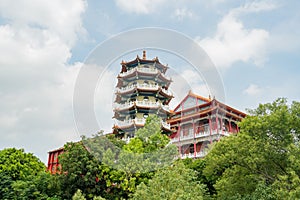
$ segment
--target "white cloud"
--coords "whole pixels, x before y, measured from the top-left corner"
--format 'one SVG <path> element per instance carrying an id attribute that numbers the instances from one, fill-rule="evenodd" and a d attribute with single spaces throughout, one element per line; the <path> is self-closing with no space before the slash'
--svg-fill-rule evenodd
<path id="1" fill-rule="evenodd" d="M 246 13 L 256 12 L 270 10 L 277 7 L 273 4 L 267 4 L 263 2 L 253 2 L 244 6 L 236 8 L 232 10 L 226 15 L 222 19 L 217 26 L 217 30 L 214 36 L 201 39 L 200 37 L 196 38 L 196 40 L 204 49 L 208 54 L 212 60 L 218 67 L 224 67 L 222 68 L 230 67 L 234 63 L 239 61 L 246 62 L 252 61 L 257 65 L 261 65 L 265 62 L 266 58 L 266 51 L 267 43 L 270 37 L 269 32 L 263 29 L 249 29 L 245 28 L 243 22 L 238 19 L 239 15 Z"/>
<path id="2" fill-rule="evenodd" d="M 8 19 L 6 24 L 0 26 L 0 98 L 0 135 L 1 139 L 0 144 L 0 148 L 11 147 L 25 148 L 27 151 L 31 151 L 37 155 L 46 162 L 47 152 L 53 148 L 61 146 L 67 141 L 78 138 L 74 128 L 72 105 L 73 90 L 78 71 L 81 65 L 81 63 L 67 64 L 71 56 L 71 49 L 76 42 L 79 34 L 84 34 L 84 29 L 81 22 L 81 15 L 85 10 L 86 4 L 83 0 L 51 1 L 26 0 L 16 2 L 4 0 L 0 2 L 0 12 L 2 18 Z"/>
<path id="3" fill-rule="evenodd" d="M 157 9 L 158 9 L 160 5 L 161 5 L 166 1 L 164 0 L 116 0 L 116 4 L 118 7 L 126 12 L 130 13 L 141 14 L 148 14 L 153 12 Z"/>
<path id="4" fill-rule="evenodd" d="M 243 92 L 243 93 L 248 95 L 253 96 L 260 94 L 262 91 L 263 93 L 263 89 L 257 85 L 255 84 L 250 84 Z"/>
<path id="5" fill-rule="evenodd" d="M 0 0 L 0 15 L 5 18 L 10 19 L 16 28 L 22 28 L 27 25 L 36 29 L 48 30 L 54 33 L 64 40 L 70 44 L 74 43 L 77 37 L 77 34 L 85 32 L 82 26 L 81 15 L 85 9 L 87 5 L 86 0 L 63 0 L 65 1 L 57 0 L 48 1 L 34 0 L 20 0 L 16 2 L 8 0 Z"/>
<path id="6" fill-rule="evenodd" d="M 178 8 L 174 11 L 173 15 L 175 18 L 181 21 L 184 19 L 188 18 L 189 19 L 196 19 L 198 18 L 196 14 L 192 12 L 192 11 L 185 8 Z"/>
<path id="7" fill-rule="evenodd" d="M 237 8 L 233 10 L 232 11 L 232 12 L 239 13 L 249 13 L 253 12 L 268 11 L 273 10 L 279 7 L 278 5 L 273 2 L 275 1 L 270 0 L 267 0 L 263 1 L 254 1 L 247 3 L 243 6 Z"/>

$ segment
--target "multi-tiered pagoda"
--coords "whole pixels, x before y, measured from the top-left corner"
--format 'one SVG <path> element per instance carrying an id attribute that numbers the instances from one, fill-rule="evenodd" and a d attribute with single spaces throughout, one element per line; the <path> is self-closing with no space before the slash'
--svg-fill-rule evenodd
<path id="1" fill-rule="evenodd" d="M 141 59 L 138 55 L 136 59 L 129 62 L 121 61 L 121 71 L 118 75 L 118 82 L 116 88 L 116 95 L 114 113 L 115 122 L 114 129 L 114 133 L 120 137 L 126 139 L 133 137 L 137 129 L 144 126 L 146 118 L 150 115 L 158 115 L 162 120 L 162 129 L 166 132 L 170 132 L 170 125 L 165 122 L 170 117 L 170 110 L 168 104 L 173 97 L 171 93 L 168 89 L 172 80 L 165 75 L 168 68 L 168 66 L 161 64 L 157 57 L 151 60 L 146 59 L 146 51 L 143 51 L 143 56 Z"/>

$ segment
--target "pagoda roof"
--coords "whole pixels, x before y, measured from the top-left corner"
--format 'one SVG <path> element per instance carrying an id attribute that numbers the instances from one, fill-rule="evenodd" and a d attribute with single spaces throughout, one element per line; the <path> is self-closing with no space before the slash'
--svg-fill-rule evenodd
<path id="1" fill-rule="evenodd" d="M 185 97 L 173 111 L 174 112 L 173 116 L 181 112 L 184 112 L 195 109 L 197 107 L 204 109 L 202 110 L 180 118 L 174 118 L 167 121 L 172 122 L 170 123 L 174 122 L 178 120 L 183 120 L 197 116 L 210 113 L 216 110 L 221 111 L 225 115 L 233 117 L 239 119 L 246 117 L 245 113 L 240 111 L 221 102 L 215 99 L 211 99 L 200 96 L 195 94 L 190 91 L 189 91 L 188 95 Z M 188 97 L 193 97 L 202 100 L 204 103 L 187 108 L 182 110 L 178 110 L 178 109 L 185 101 Z"/>
<path id="2" fill-rule="evenodd" d="M 147 63 L 154 63 L 159 64 L 157 65 L 165 70 L 169 67 L 165 65 L 164 65 L 159 61 L 158 57 L 156 57 L 151 60 L 146 58 L 146 51 L 143 51 L 143 57 L 141 58 L 137 55 L 135 59 L 131 61 L 127 61 L 129 62 L 122 60 L 122 62 L 120 64 L 123 66 L 129 66 L 134 65 L 140 63 L 146 64 Z"/>

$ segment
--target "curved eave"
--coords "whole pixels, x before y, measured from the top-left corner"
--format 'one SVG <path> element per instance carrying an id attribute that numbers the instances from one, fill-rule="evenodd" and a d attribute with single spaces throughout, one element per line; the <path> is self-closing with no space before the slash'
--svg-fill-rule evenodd
<path id="1" fill-rule="evenodd" d="M 143 72 L 136 70 L 138 71 L 133 71 L 132 73 L 122 76 L 119 74 L 117 77 L 119 81 L 123 81 L 123 79 L 125 80 L 131 78 L 133 78 L 137 76 L 147 76 L 151 77 L 152 75 L 153 79 L 153 80 L 157 78 L 158 78 L 162 81 L 160 82 L 165 82 L 169 85 L 172 81 L 172 79 L 169 79 L 165 77 L 162 73 L 158 71 L 157 73 L 153 73 L 149 72 L 150 73 L 144 72 Z"/>
<path id="2" fill-rule="evenodd" d="M 114 128 L 118 130 L 121 130 L 125 132 L 130 130 L 134 130 L 135 128 L 139 128 L 145 126 L 142 124 L 137 124 L 133 123 L 129 125 L 120 126 L 118 125 L 114 125 Z"/>
<path id="3" fill-rule="evenodd" d="M 157 93 L 165 97 L 169 98 L 173 98 L 173 95 L 165 93 L 161 88 L 144 88 L 134 87 L 126 91 L 117 91 L 116 94 L 119 95 L 133 94 L 135 91 L 142 92 L 150 92 Z"/>
<path id="4" fill-rule="evenodd" d="M 167 132 L 168 132 L 172 133 L 173 131 L 170 127 L 170 129 L 163 126 L 161 126 L 161 129 L 166 131 Z"/>
<path id="5" fill-rule="evenodd" d="M 125 108 L 118 108 L 114 109 L 115 115 L 113 116 L 120 116 L 117 114 L 121 113 L 120 114 L 125 112 L 125 113 L 129 111 L 138 110 L 136 111 L 143 110 L 152 110 L 152 111 L 154 110 L 160 112 L 162 114 L 171 115 L 171 111 L 169 111 L 165 109 L 163 109 L 160 105 L 153 107 L 155 106 L 150 106 L 136 105 L 132 105 L 132 106 Z"/>
<path id="6" fill-rule="evenodd" d="M 192 119 L 190 118 L 204 117 L 208 115 L 209 113 L 210 115 L 212 111 L 216 110 L 216 108 L 209 108 L 205 110 L 203 110 L 200 112 L 195 113 L 181 117 L 179 117 L 167 120 L 168 123 L 172 124 L 174 123 L 186 121 Z"/>

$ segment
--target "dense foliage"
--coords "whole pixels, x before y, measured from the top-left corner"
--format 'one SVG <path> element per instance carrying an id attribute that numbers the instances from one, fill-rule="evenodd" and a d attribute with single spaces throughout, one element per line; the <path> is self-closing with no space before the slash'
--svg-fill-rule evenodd
<path id="1" fill-rule="evenodd" d="M 59 192 L 59 187 L 56 181 L 56 177 L 46 173 L 46 168 L 42 162 L 36 157 L 30 153 L 25 153 L 23 149 L 8 148 L 0 151 L 0 199 L 49 199 L 53 197 L 55 199 L 57 190 Z"/>
<path id="2" fill-rule="evenodd" d="M 189 159 L 173 161 L 177 153 L 176 147 L 170 144 L 167 136 L 161 133 L 160 126 L 160 120 L 156 117 L 149 117 L 144 128 L 137 130 L 136 137 L 127 144 L 113 135 L 105 136 L 100 132 L 91 138 L 83 138 L 79 143 L 66 143 L 65 152 L 59 157 L 62 168 L 60 174 L 51 175 L 45 171 L 45 166 L 35 156 L 13 148 L 0 151 L 0 199 L 121 199 L 236 199 L 250 200 L 300 199 L 300 102 L 294 102 L 289 106 L 285 99 L 278 99 L 272 103 L 261 104 L 257 109 L 249 111 L 249 115 L 240 123 L 240 133 L 222 139 L 211 147 L 211 150 L 204 159 Z"/>
<path id="3" fill-rule="evenodd" d="M 239 134 L 224 139 L 217 143 L 206 158 L 206 166 L 203 171 L 206 177 L 214 183 L 214 187 L 216 191 L 215 197 L 219 199 L 300 199 L 299 177 L 300 173 L 299 169 L 300 149 L 299 145 L 300 133 L 300 102 L 293 102 L 289 107 L 285 99 L 278 99 L 272 103 L 262 104 L 255 110 L 249 111 L 251 115 L 247 116 L 239 125 L 241 130 Z"/>

